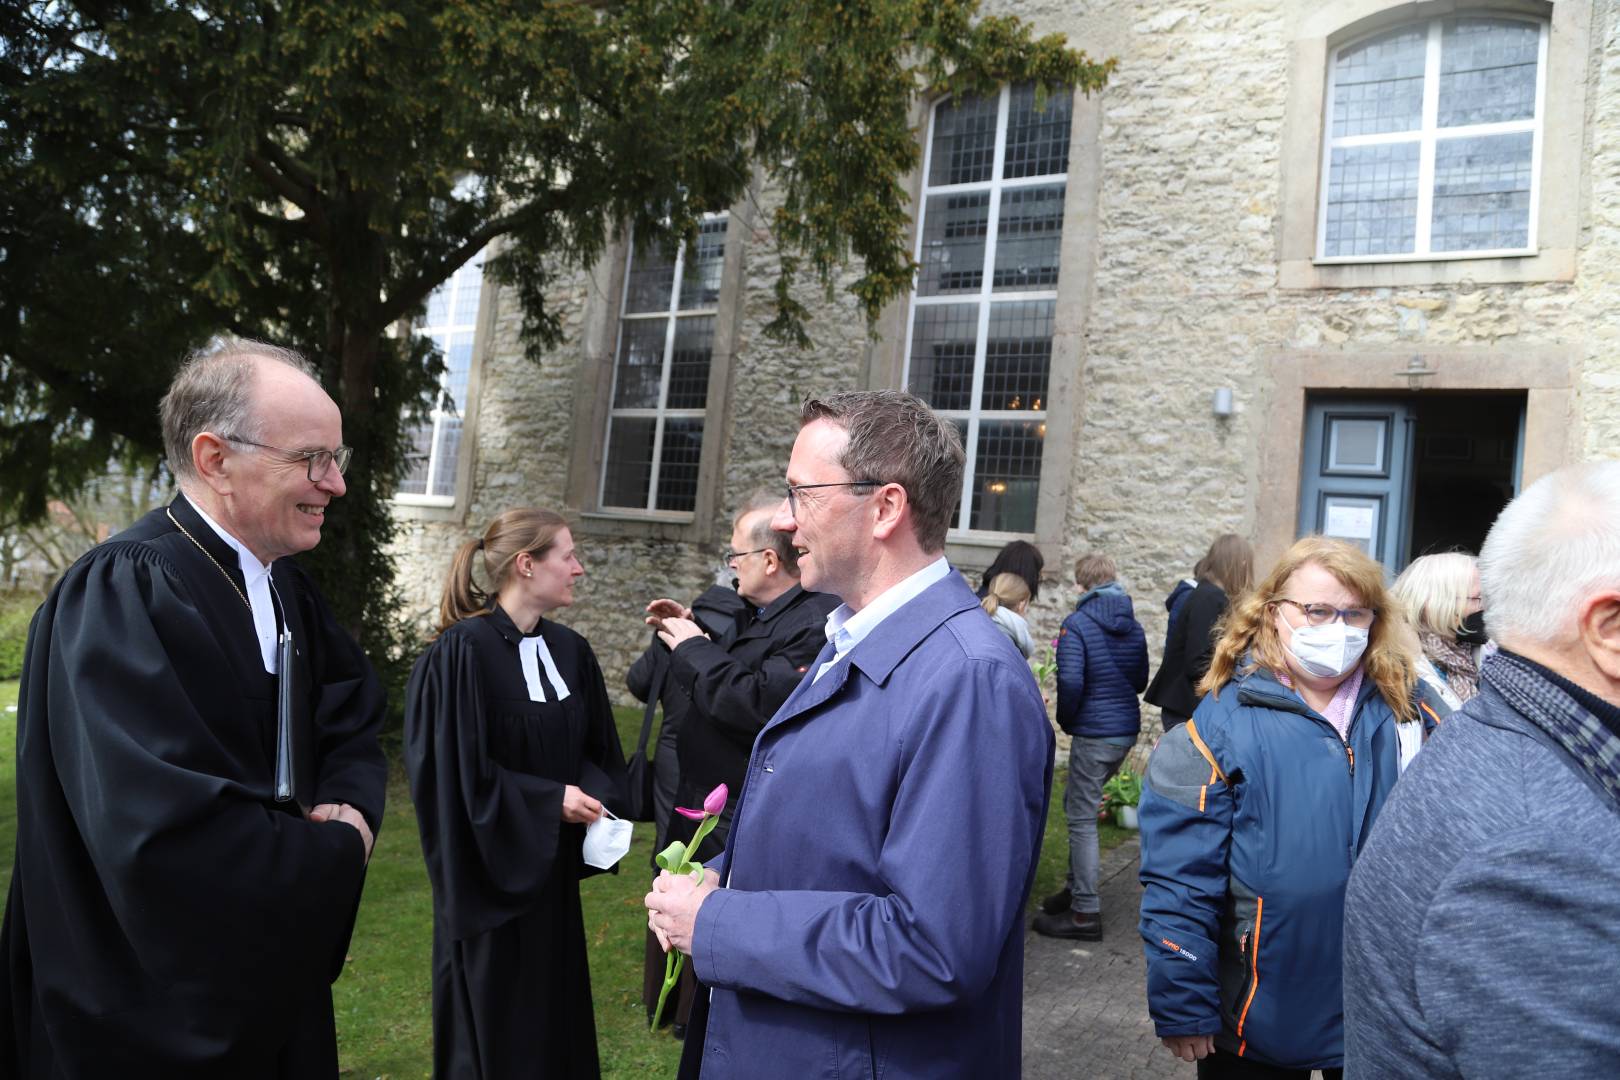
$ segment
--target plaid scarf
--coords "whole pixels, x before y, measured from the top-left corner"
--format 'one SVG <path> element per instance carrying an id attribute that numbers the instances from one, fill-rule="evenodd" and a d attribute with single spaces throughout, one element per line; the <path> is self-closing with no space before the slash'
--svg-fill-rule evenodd
<path id="1" fill-rule="evenodd" d="M 1551 681 L 1531 663 L 1515 655 L 1499 652 L 1486 661 L 1482 669 L 1482 679 L 1502 694 L 1513 708 L 1547 734 L 1570 754 L 1580 766 L 1596 779 L 1614 802 L 1620 805 L 1620 738 L 1595 715 L 1565 689 Z"/>
<path id="2" fill-rule="evenodd" d="M 1451 638 L 1445 638 L 1428 631 L 1419 630 L 1419 638 L 1423 652 L 1445 678 L 1449 686 L 1461 701 L 1466 702 L 1477 694 L 1478 674 L 1472 648 Z"/>

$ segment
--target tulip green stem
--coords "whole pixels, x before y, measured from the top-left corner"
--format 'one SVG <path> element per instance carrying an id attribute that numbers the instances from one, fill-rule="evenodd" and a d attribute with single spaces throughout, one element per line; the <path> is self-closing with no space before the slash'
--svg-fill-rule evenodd
<path id="1" fill-rule="evenodd" d="M 691 861 L 688 856 L 695 854 L 703 841 L 718 822 L 718 815 L 709 814 L 700 822 L 691 841 L 686 846 L 674 841 L 656 860 L 661 867 L 676 875 L 685 874 L 694 877 L 697 882 L 702 883 L 704 871 L 701 864 Z M 667 997 L 678 981 L 684 964 L 684 955 L 672 946 L 666 954 L 666 966 L 665 975 L 650 1028 L 655 1031 L 659 1026 Z"/>

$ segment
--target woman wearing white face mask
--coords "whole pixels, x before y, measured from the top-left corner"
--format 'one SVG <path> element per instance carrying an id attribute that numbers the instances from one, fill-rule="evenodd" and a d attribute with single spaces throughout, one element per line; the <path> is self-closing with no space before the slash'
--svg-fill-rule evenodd
<path id="1" fill-rule="evenodd" d="M 1399 727 L 1424 724 L 1410 652 L 1400 645 L 1401 626 L 1384 587 L 1382 568 L 1358 549 L 1334 540 L 1311 536 L 1295 543 L 1266 578 L 1229 610 L 1192 720 L 1165 735 L 1151 759 L 1141 801 L 1143 900 L 1140 926 L 1148 948 L 1148 998 L 1158 1033 L 1176 1056 L 1198 1063 L 1198 1078 L 1340 1075 L 1343 1038 L 1341 981 L 1343 898 L 1350 868 L 1399 773 Z"/>

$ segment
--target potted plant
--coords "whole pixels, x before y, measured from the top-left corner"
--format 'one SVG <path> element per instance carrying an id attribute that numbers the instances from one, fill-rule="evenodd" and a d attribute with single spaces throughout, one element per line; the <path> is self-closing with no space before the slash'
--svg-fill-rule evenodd
<path id="1" fill-rule="evenodd" d="M 1036 679 L 1048 712 L 1048 717 L 1052 720 L 1052 695 L 1050 691 L 1057 668 L 1055 657 L 1055 649 L 1058 639 L 1053 639 L 1050 647 L 1044 649 L 1039 658 L 1032 657 L 1029 662 L 1033 674 Z"/>
<path id="2" fill-rule="evenodd" d="M 1122 768 L 1105 783 L 1103 790 L 1104 804 L 1114 809 L 1117 824 L 1124 828 L 1139 829 L 1137 809 L 1141 792 L 1141 777 L 1127 768 Z"/>

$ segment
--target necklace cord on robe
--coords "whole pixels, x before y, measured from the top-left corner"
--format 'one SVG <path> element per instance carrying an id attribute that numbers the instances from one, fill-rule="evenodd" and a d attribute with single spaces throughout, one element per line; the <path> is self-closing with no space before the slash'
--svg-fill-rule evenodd
<path id="1" fill-rule="evenodd" d="M 294 652 L 290 632 L 283 631 L 279 636 L 279 650 L 277 701 L 277 743 L 274 782 L 274 797 L 276 802 L 287 802 L 293 800 L 296 783 L 294 778 L 295 762 L 292 746 L 293 734 L 291 728 L 291 680 L 288 674 Z M 242 589 L 212 554 L 177 520 L 169 509 L 165 507 L 165 514 L 178 530 L 205 555 L 232 587 L 252 617 L 252 606 Z M 281 604 L 272 579 L 270 586 L 273 602 L 279 608 Z M 283 611 L 282 621 L 285 628 L 286 617 Z"/>
<path id="2" fill-rule="evenodd" d="M 165 507 L 165 513 L 171 522 L 216 568 L 227 581 L 242 601 L 251 615 L 252 611 L 251 604 L 242 589 L 213 555 L 182 525 L 177 520 L 169 509 Z"/>

